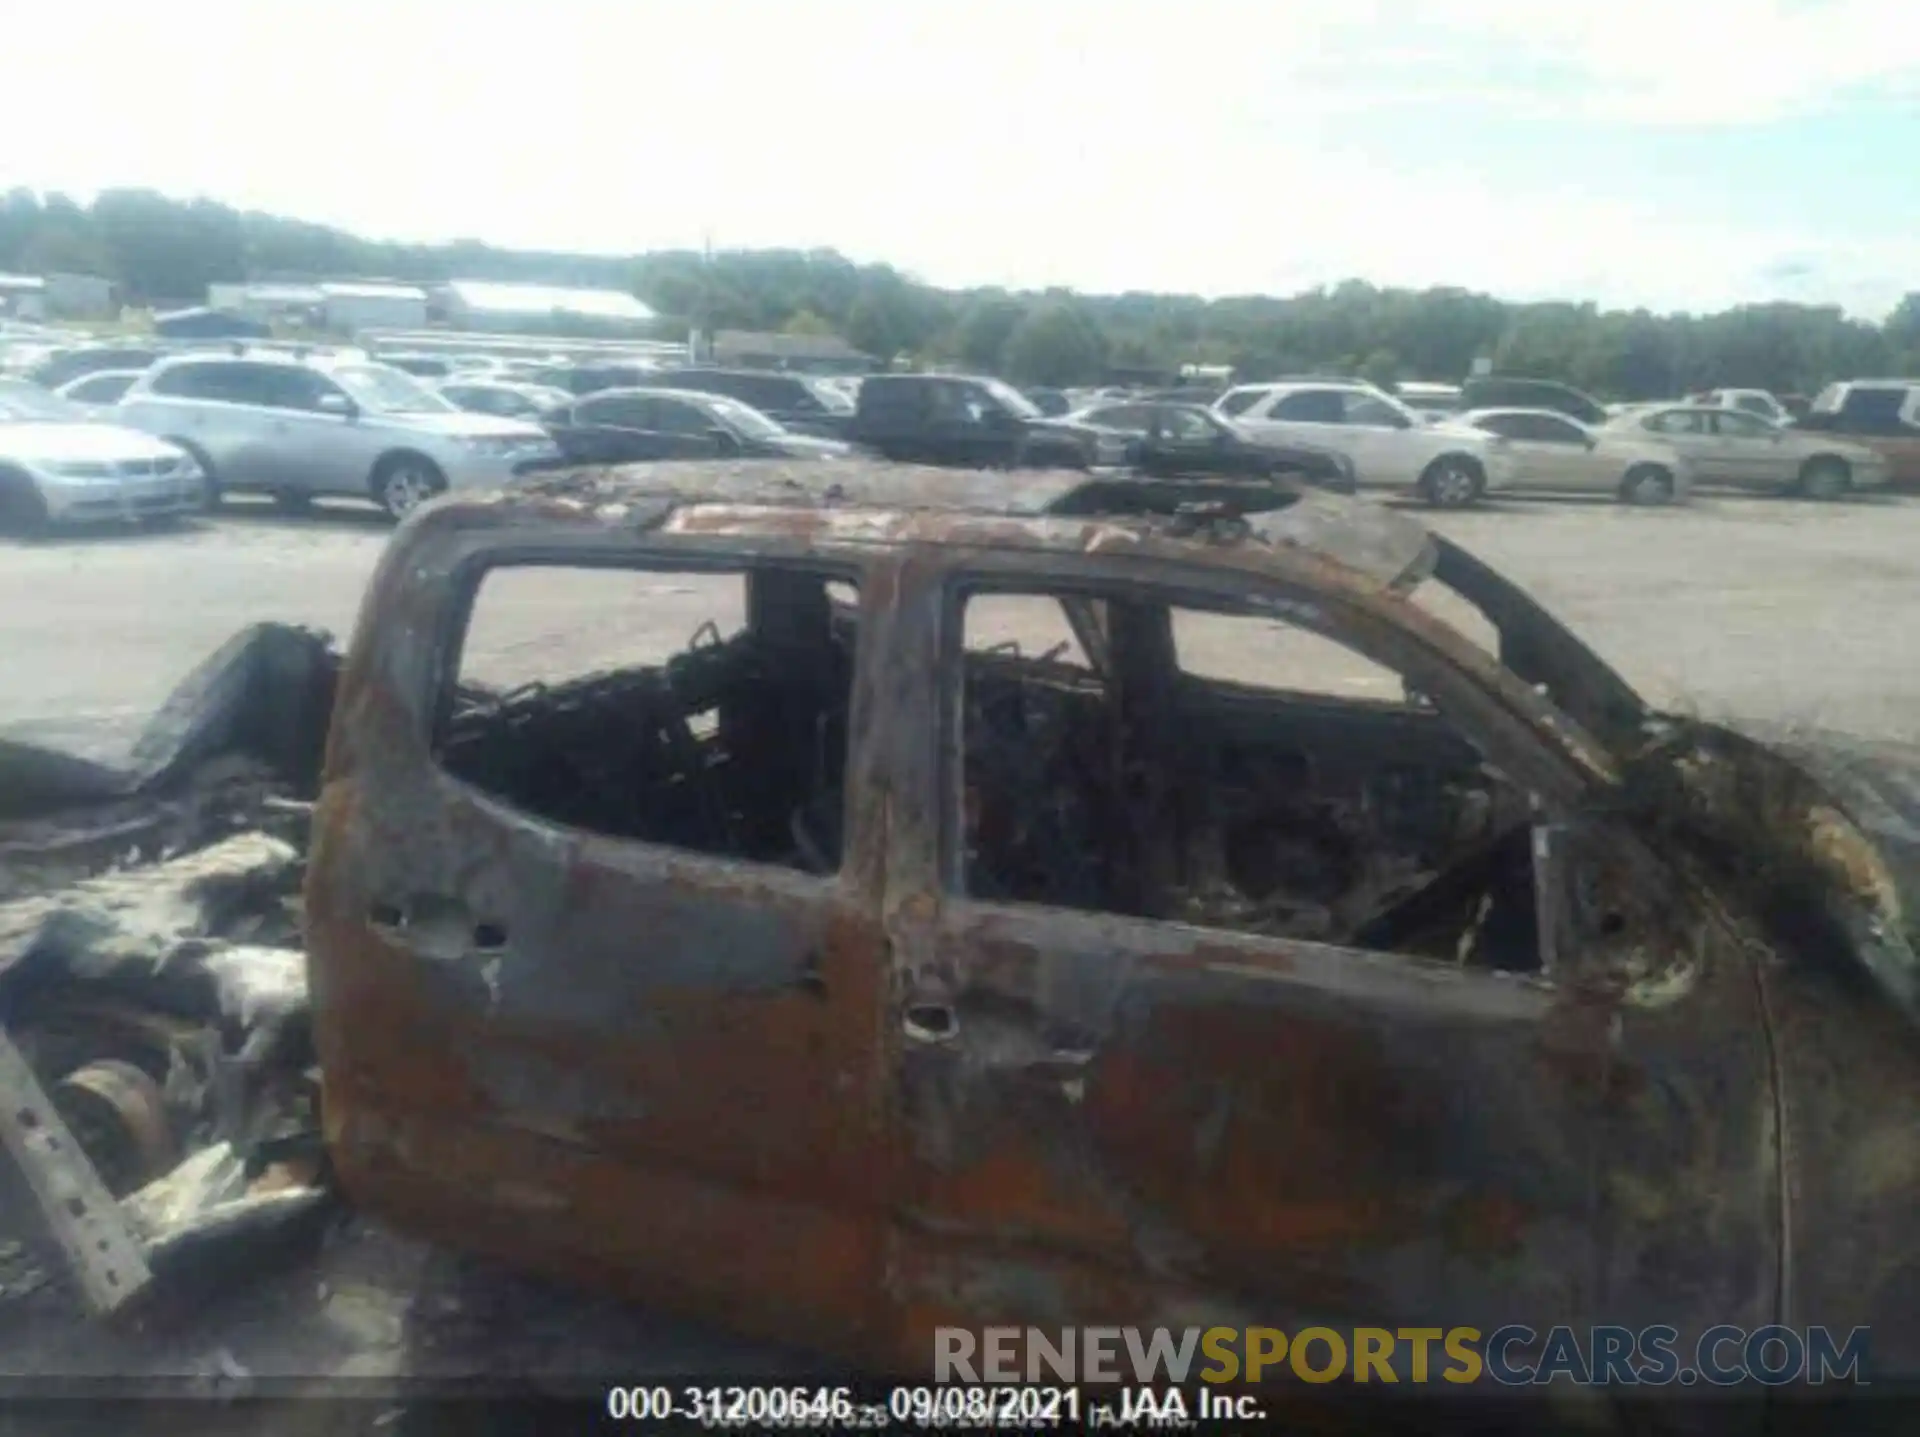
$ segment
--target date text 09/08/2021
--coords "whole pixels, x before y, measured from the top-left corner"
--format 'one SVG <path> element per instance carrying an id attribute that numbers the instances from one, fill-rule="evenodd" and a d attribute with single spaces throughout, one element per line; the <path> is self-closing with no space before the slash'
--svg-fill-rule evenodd
<path id="1" fill-rule="evenodd" d="M 1096 1402 L 1073 1386 L 997 1385 L 900 1385 L 883 1388 L 789 1385 L 674 1386 L 654 1384 L 609 1387 L 605 1401 L 606 1416 L 620 1422 L 684 1421 L 720 1430 L 880 1430 L 894 1427 L 927 1429 L 1078 1426 L 1120 1407 L 1120 1393 Z M 1244 1400 L 1221 1394 L 1209 1406 L 1221 1415 L 1259 1416 Z"/>

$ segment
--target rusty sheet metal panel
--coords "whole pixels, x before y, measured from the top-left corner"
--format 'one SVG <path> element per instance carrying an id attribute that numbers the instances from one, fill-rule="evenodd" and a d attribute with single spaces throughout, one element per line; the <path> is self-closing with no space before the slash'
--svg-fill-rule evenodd
<path id="1" fill-rule="evenodd" d="M 1302 944 L 1282 944 L 1153 923 L 961 903 L 942 927 L 942 951 L 957 972 L 959 1032 L 949 1044 L 905 1053 L 903 1077 L 914 1162 L 904 1197 L 924 1232 L 920 1266 L 944 1287 L 1003 1242 L 1026 1246 L 1029 1283 L 978 1290 L 971 1320 L 1060 1324 L 1059 1295 L 1102 1272 L 1126 1278 L 1147 1303 L 1099 1320 L 1154 1322 L 1203 1308 L 1220 1322 L 1424 1321 L 1444 1293 L 1461 1323 L 1505 1300 L 1545 1317 L 1574 1315 L 1601 1073 L 1554 1058 L 1549 1020 L 1563 999 L 1542 986 Z"/>
<path id="2" fill-rule="evenodd" d="M 945 1043 L 904 1045 L 902 1210 L 891 1296 L 902 1305 L 901 1361 L 928 1350 L 938 1324 L 1392 1325 L 1658 1321 L 1693 1332 L 1720 1320 L 1760 1326 L 1777 1312 L 1778 1205 L 1769 1064 L 1746 955 L 1730 940 L 1702 936 L 1691 985 L 1657 1005 L 1582 986 L 1447 970 L 1441 965 L 1107 918 L 963 902 L 942 923 L 942 955 L 956 989 L 957 1033 Z"/>
<path id="3" fill-rule="evenodd" d="M 868 508 L 944 510 L 1001 514 L 1041 514 L 1089 480 L 1082 471 L 977 469 L 889 462 L 854 455 L 825 466 L 814 460 L 684 460 L 602 468 L 582 467 L 516 487 L 503 496 L 509 503 L 562 499 L 598 507 L 663 496 L 682 504 L 712 502 L 758 505 L 807 506 L 849 505 Z"/>

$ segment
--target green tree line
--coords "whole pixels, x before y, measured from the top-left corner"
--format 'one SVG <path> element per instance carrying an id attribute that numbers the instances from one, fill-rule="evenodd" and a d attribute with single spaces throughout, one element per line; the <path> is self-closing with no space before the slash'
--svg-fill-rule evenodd
<path id="1" fill-rule="evenodd" d="M 94 273 L 114 279 L 127 303 L 146 305 L 201 302 L 209 282 L 268 278 L 375 277 L 426 282 L 455 278 L 535 281 L 628 289 L 657 309 L 669 334 L 693 326 L 839 335 L 873 356 L 1001 373 L 1020 382 L 1065 385 L 1121 373 L 1173 375 L 1182 364 L 1229 365 L 1242 380 L 1333 369 L 1387 382 L 1409 379 L 1457 381 L 1483 356 L 1501 371 L 1561 379 L 1610 399 L 1652 398 L 1729 384 L 1808 394 L 1833 378 L 1920 371 L 1920 290 L 1909 294 L 1882 325 L 1846 316 L 1836 307 L 1768 302 L 1700 315 L 1600 309 L 1590 303 L 1512 303 L 1458 288 L 1390 289 L 1355 280 L 1289 297 L 1243 296 L 1217 298 L 1138 292 L 1117 295 L 936 289 L 887 264 L 858 264 L 831 250 L 673 251 L 621 257 L 501 249 L 473 239 L 433 245 L 372 241 L 332 227 L 140 190 L 106 190 L 85 206 L 62 194 L 15 190 L 0 199 L 0 271 Z"/>

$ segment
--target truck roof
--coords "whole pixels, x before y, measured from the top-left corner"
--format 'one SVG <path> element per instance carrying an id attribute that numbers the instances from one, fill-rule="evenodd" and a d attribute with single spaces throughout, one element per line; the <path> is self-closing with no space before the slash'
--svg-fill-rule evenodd
<path id="1" fill-rule="evenodd" d="M 801 538 L 824 547 L 933 545 L 1038 551 L 1126 553 L 1286 575 L 1313 561 L 1340 566 L 1347 583 L 1374 590 L 1411 588 L 1432 569 L 1436 541 L 1423 524 L 1378 504 L 1283 482 L 1156 481 L 1059 470 L 1006 471 L 907 465 L 855 459 L 828 462 L 763 460 L 693 461 L 557 471 L 496 492 L 452 494 L 429 507 L 407 529 L 480 529 L 588 525 L 626 530 Z"/>

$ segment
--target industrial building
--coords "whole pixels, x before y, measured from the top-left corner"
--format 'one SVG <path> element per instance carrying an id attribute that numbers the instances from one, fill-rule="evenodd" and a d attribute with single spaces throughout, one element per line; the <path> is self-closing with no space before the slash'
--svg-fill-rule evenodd
<path id="1" fill-rule="evenodd" d="M 46 309 L 49 317 L 57 319 L 108 320 L 118 317 L 119 307 L 116 286 L 112 280 L 96 275 L 53 271 L 45 276 Z"/>
<path id="2" fill-rule="evenodd" d="M 435 288 L 432 301 L 437 317 L 457 329 L 497 333 L 536 333 L 561 335 L 640 336 L 650 334 L 658 317 L 652 309 L 625 291 L 488 281 L 457 280 Z"/>
<path id="3" fill-rule="evenodd" d="M 426 291 L 418 286 L 380 281 L 325 281 L 318 286 L 322 296 L 322 313 L 325 328 L 336 333 L 352 334 L 366 328 L 411 328 L 425 325 L 428 315 L 428 297 Z"/>
<path id="4" fill-rule="evenodd" d="M 0 273 L 0 316 L 20 320 L 41 321 L 46 318 L 45 280 L 39 276 Z"/>
<path id="5" fill-rule="evenodd" d="M 268 323 L 295 323 L 350 335 L 364 328 L 418 328 L 427 322 L 427 293 L 420 286 L 380 280 L 327 280 L 315 282 L 295 281 L 270 281 L 210 284 L 208 290 L 208 307 Z"/>
<path id="6" fill-rule="evenodd" d="M 218 282 L 208 285 L 207 308 L 239 314 L 264 323 L 316 323 L 323 312 L 324 294 L 317 284 L 302 282 Z"/>
<path id="7" fill-rule="evenodd" d="M 85 274 L 57 272 L 44 275 L 0 274 L 0 314 L 13 319 L 38 322 L 56 320 L 104 320 L 116 317 L 119 310 L 114 282 L 103 277 Z"/>

